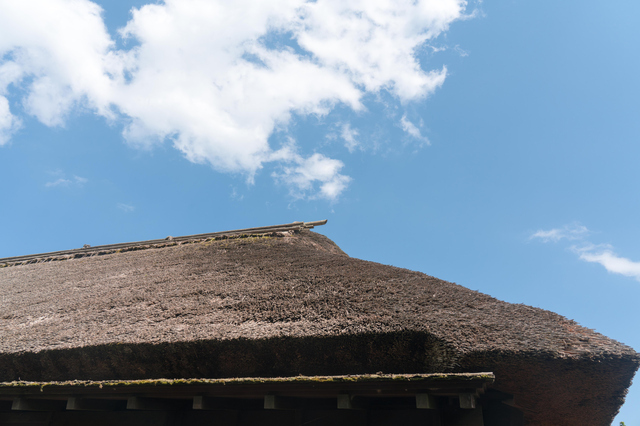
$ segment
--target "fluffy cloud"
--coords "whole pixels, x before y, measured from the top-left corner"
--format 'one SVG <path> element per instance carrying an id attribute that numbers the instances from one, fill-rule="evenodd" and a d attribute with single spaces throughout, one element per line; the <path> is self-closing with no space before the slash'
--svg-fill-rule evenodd
<path id="1" fill-rule="evenodd" d="M 24 0 L 26 1 L 0 1 L 0 91 L 1 95 L 11 84 L 25 88 L 22 102 L 27 111 L 48 126 L 62 126 L 65 117 L 74 106 L 85 105 L 103 115 L 109 115 L 107 108 L 112 94 L 113 81 L 109 74 L 116 59 L 112 50 L 113 44 L 101 17 L 101 8 L 92 2 L 84 0 Z"/>
<path id="2" fill-rule="evenodd" d="M 119 50 L 104 26 L 99 5 L 87 0 L 23 0 L 18 2 L 0 1 L 0 144 L 6 141 L 21 123 L 11 112 L 5 93 L 10 85 L 22 89 L 21 101 L 27 112 L 48 126 L 61 126 L 73 108 L 85 108 L 112 120 L 125 121 L 124 136 L 130 143 L 146 146 L 169 139 L 190 161 L 209 164 L 219 171 L 245 174 L 249 180 L 269 161 L 284 161 L 286 181 L 309 194 L 317 183 L 319 195 L 334 200 L 347 186 L 349 179 L 341 174 L 342 162 L 319 155 L 281 159 L 268 141 L 275 129 L 285 129 L 294 114 L 324 116 L 338 104 L 361 112 L 363 95 L 388 90 L 400 103 L 424 98 L 444 83 L 446 68 L 425 71 L 416 58 L 416 49 L 445 31 L 453 21 L 464 17 L 465 0 L 282 0 L 278 1 L 240 0 L 232 2 L 205 0 L 167 0 L 132 10 L 132 19 L 118 33 L 131 48 Z M 356 134 L 352 129 L 345 139 L 351 148 Z"/>
<path id="3" fill-rule="evenodd" d="M 289 186 L 291 195 L 297 198 L 302 198 L 308 195 L 313 198 L 319 197 L 334 201 L 347 186 L 351 178 L 339 173 L 344 166 L 341 161 L 329 158 L 317 152 L 306 159 L 295 152 L 295 146 L 290 145 L 274 153 L 273 160 L 278 160 L 283 163 L 281 172 L 273 172 L 273 177 Z M 309 195 L 315 184 L 320 186 L 317 195 Z"/>
<path id="4" fill-rule="evenodd" d="M 530 236 L 530 239 L 538 239 L 546 243 L 551 242 L 556 243 L 564 239 L 577 242 L 578 243 L 568 248 L 578 255 L 580 259 L 588 262 L 597 263 L 603 266 L 607 271 L 634 278 L 640 282 L 640 262 L 635 262 L 615 254 L 613 247 L 608 244 L 595 245 L 585 239 L 591 233 L 585 226 L 576 223 L 560 228 L 556 228 L 549 230 L 539 230 Z"/>
<path id="5" fill-rule="evenodd" d="M 580 259 L 589 262 L 600 263 L 608 272 L 615 273 L 634 278 L 640 282 L 640 262 L 635 262 L 623 257 L 616 255 L 610 245 L 603 245 L 597 246 L 588 244 L 590 245 L 579 247 L 573 247 L 573 250 L 579 253 Z"/>

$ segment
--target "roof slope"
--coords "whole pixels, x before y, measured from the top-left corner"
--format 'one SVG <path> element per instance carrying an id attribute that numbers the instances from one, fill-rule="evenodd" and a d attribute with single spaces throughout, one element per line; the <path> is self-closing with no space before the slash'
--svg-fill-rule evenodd
<path id="1" fill-rule="evenodd" d="M 538 424 L 609 424 L 616 413 L 640 359 L 634 350 L 554 313 L 523 305 L 510 304 L 425 274 L 347 257 L 331 240 L 310 231 L 287 231 L 253 236 L 204 238 L 136 245 L 116 250 L 84 250 L 81 256 L 42 257 L 0 268 L 1 302 L 0 380 L 138 379 L 168 377 L 226 377 L 358 374 L 382 371 L 386 373 L 418 373 L 494 371 L 497 388 L 516 395 L 516 403 Z"/>

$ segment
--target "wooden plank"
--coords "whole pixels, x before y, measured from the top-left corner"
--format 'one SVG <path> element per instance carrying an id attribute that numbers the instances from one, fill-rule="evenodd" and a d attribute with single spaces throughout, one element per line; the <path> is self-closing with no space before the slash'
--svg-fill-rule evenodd
<path id="1" fill-rule="evenodd" d="M 403 396 L 412 397 L 418 392 L 455 396 L 461 393 L 475 393 L 494 381 L 494 376 L 490 373 L 454 373 L 450 374 L 418 374 L 331 376 L 298 376 L 283 378 L 253 378 L 170 380 L 165 379 L 123 382 L 113 381 L 97 381 L 0 383 L 0 395 L 7 397 L 23 396 L 46 397 L 56 395 L 67 397 L 81 394 L 85 397 L 111 395 L 136 395 L 150 397 L 158 395 L 173 398 L 191 398 L 195 395 L 203 395 L 225 397 L 263 398 L 264 394 L 273 394 L 296 397 L 333 398 L 341 392 L 373 397 L 390 396 Z"/>
<path id="2" fill-rule="evenodd" d="M 35 399 L 31 399 L 20 397 L 13 399 L 12 410 L 17 411 L 63 411 L 66 407 L 66 400 L 55 400 Z"/>
<path id="3" fill-rule="evenodd" d="M 192 400 L 179 400 L 158 398 L 140 397 L 137 396 L 128 398 L 126 408 L 128 410 L 162 411 L 172 411 L 176 410 L 187 409 L 192 406 Z"/>
<path id="4" fill-rule="evenodd" d="M 361 397 L 350 394 L 343 394 L 337 394 L 337 408 L 340 410 L 361 410 L 366 409 L 368 405 L 366 399 Z"/>
<path id="5" fill-rule="evenodd" d="M 476 407 L 476 399 L 474 394 L 466 393 L 461 393 L 463 394 L 459 394 L 459 396 L 460 408 L 465 409 L 475 409 Z"/>
<path id="6" fill-rule="evenodd" d="M 293 398 L 284 397 L 276 395 L 264 395 L 264 409 L 271 410 L 273 409 L 277 410 L 290 409 L 296 408 L 296 404 Z"/>
<path id="7" fill-rule="evenodd" d="M 353 409 L 355 408 L 352 400 L 352 396 L 348 394 L 339 394 L 337 397 L 337 408 L 340 409 Z"/>
<path id="8" fill-rule="evenodd" d="M 76 397 L 70 397 L 67 401 L 66 410 L 71 411 L 113 411 L 125 409 L 127 405 L 127 401 L 125 400 L 97 399 Z"/>
<path id="9" fill-rule="evenodd" d="M 247 408 L 251 401 L 235 398 L 226 398 L 202 396 L 194 396 L 192 408 L 195 410 L 235 410 Z"/>
<path id="10" fill-rule="evenodd" d="M 416 408 L 421 409 L 438 409 L 437 399 L 434 395 L 422 393 L 420 394 L 416 394 Z"/>

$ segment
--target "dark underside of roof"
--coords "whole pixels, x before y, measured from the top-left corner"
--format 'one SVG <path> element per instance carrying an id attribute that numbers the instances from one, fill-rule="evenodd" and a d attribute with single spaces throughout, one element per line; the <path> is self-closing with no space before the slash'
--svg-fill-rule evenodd
<path id="1" fill-rule="evenodd" d="M 449 374 L 331 376 L 221 379 L 64 382 L 22 382 L 0 383 L 0 425 L 67 426 L 103 425 L 136 426 L 143 424 L 158 426 L 212 425 L 247 426 L 299 426 L 303 425 L 326 426 L 386 426 L 390 425 L 419 426 L 523 426 L 523 415 L 513 404 L 511 396 L 485 388 L 495 380 L 491 373 L 457 373 Z"/>
<path id="2" fill-rule="evenodd" d="M 228 238 L 223 236 L 135 245 L 115 250 L 86 250 L 75 255 L 43 256 L 23 262 L 5 262 L 6 267 L 0 268 L 1 303 L 0 381 L 23 380 L 90 380 L 170 378 L 203 378 L 384 373 L 427 373 L 492 371 L 497 376 L 493 388 L 512 395 L 531 425 L 606 425 L 614 418 L 640 360 L 638 354 L 630 348 L 556 314 L 528 306 L 505 303 L 478 292 L 419 273 L 351 258 L 325 237 L 307 230 Z"/>

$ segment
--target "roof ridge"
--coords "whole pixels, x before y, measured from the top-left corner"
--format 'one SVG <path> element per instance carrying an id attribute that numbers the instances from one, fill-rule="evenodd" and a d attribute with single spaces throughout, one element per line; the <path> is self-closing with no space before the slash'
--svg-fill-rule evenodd
<path id="1" fill-rule="evenodd" d="M 212 238 L 226 236 L 252 235 L 288 231 L 293 231 L 305 229 L 309 229 L 326 224 L 328 220 L 324 220 L 307 222 L 298 221 L 286 224 L 231 230 L 174 237 L 170 236 L 160 239 L 111 244 L 95 246 L 90 246 L 86 245 L 81 248 L 42 253 L 10 257 L 0 258 L 0 267 L 13 265 L 34 260 L 48 257 L 84 254 L 97 251 L 125 249 L 138 246 L 158 244 L 164 244 L 168 242 L 177 243 L 191 240 Z"/>

